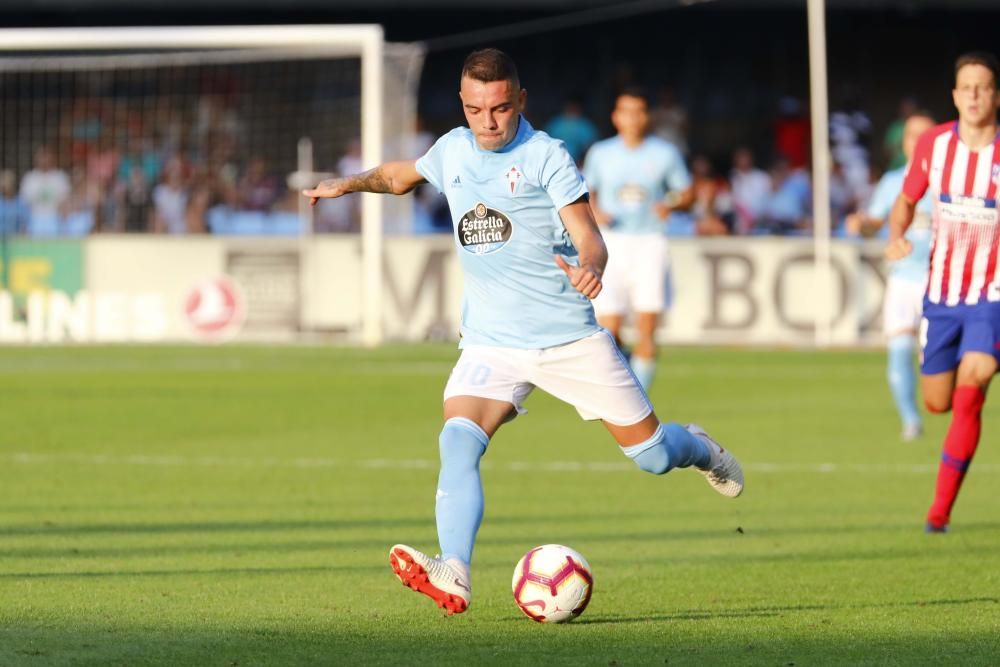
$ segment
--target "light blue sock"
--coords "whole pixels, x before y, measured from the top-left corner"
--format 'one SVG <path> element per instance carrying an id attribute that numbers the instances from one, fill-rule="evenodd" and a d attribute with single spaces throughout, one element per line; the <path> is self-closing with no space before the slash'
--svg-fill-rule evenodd
<path id="1" fill-rule="evenodd" d="M 706 444 L 699 438 L 693 435 L 678 423 L 661 423 L 651 437 L 642 443 L 622 448 L 624 454 L 633 460 L 642 470 L 659 475 L 663 474 L 676 467 L 687 467 L 693 465 L 703 468 L 708 466 L 710 461 L 710 452 Z"/>
<path id="2" fill-rule="evenodd" d="M 901 419 L 904 425 L 921 425 L 921 418 L 916 403 L 915 393 L 916 379 L 913 364 L 913 357 L 916 341 L 913 335 L 898 335 L 890 338 L 888 342 L 888 354 L 887 377 L 891 392 Z"/>
<path id="3" fill-rule="evenodd" d="M 656 358 L 651 358 L 641 357 L 633 355 L 630 362 L 633 371 L 644 390 L 648 391 L 651 385 L 655 375 L 657 363 Z"/>
<path id="4" fill-rule="evenodd" d="M 474 422 L 465 418 L 450 418 L 444 425 L 439 438 L 439 445 L 441 465 L 438 482 L 436 502 L 436 518 L 440 548 L 443 559 L 456 558 L 467 564 L 471 563 L 471 556 L 476 535 L 483 515 L 484 499 L 480 476 L 479 463 L 487 447 L 489 439 L 484 431 Z"/>

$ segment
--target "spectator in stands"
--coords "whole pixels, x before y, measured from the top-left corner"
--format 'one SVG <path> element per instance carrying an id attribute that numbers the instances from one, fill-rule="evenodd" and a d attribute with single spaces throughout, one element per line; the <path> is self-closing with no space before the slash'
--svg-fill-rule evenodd
<path id="1" fill-rule="evenodd" d="M 217 206 L 217 201 L 212 187 L 202 184 L 196 184 L 190 192 L 185 212 L 186 228 L 189 233 L 204 233 L 211 229 L 208 220 L 212 209 Z M 213 234 L 217 230 L 211 230 Z M 194 183 L 198 183 L 197 178 Z"/>
<path id="2" fill-rule="evenodd" d="M 24 233 L 27 227 L 29 216 L 29 212 L 24 203 L 18 195 L 17 176 L 13 170 L 3 169 L 0 173 L 0 232 L 4 235 L 12 235 Z"/>
<path id="3" fill-rule="evenodd" d="M 727 181 L 715 174 L 713 165 L 706 155 L 698 155 L 693 158 L 691 165 L 694 200 L 691 211 L 694 221 L 695 233 L 700 236 L 719 236 L 729 234 L 732 226 L 732 202 Z"/>
<path id="4" fill-rule="evenodd" d="M 317 229 L 326 232 L 356 232 L 360 230 L 361 201 L 358 192 L 335 200 L 324 201 L 317 212 L 316 219 Z M 339 175 L 359 173 L 363 171 L 360 139 L 352 139 L 347 145 L 345 153 L 337 163 L 335 172 Z"/>
<path id="5" fill-rule="evenodd" d="M 205 94 L 198 99 L 195 113 L 194 138 L 199 145 L 207 147 L 219 141 L 221 137 L 226 137 L 237 143 L 242 143 L 245 133 L 245 124 L 238 114 L 234 95 Z"/>
<path id="6" fill-rule="evenodd" d="M 687 155 L 688 151 L 687 133 L 688 129 L 688 116 L 686 111 L 677 100 L 672 87 L 662 87 L 657 94 L 657 103 L 650 109 L 650 129 L 652 135 L 657 136 L 674 145 L 682 154 Z"/>
<path id="7" fill-rule="evenodd" d="M 772 190 L 764 211 L 763 218 L 751 233 L 766 233 L 784 235 L 802 235 L 809 229 L 811 221 L 811 185 L 808 173 L 805 169 L 792 167 L 788 159 L 781 157 L 776 160 L 771 170 Z"/>
<path id="8" fill-rule="evenodd" d="M 776 155 L 784 159 L 792 170 L 804 168 L 807 166 L 811 140 L 810 141 L 811 126 L 802 103 L 794 97 L 786 96 L 779 101 L 778 108 L 778 114 L 773 126 L 774 136 L 774 150 Z"/>
<path id="9" fill-rule="evenodd" d="M 85 96 L 76 98 L 71 104 L 69 112 L 62 117 L 59 130 L 60 144 L 69 146 L 71 160 L 75 163 L 85 163 L 91 152 L 96 148 L 98 141 L 104 130 L 105 124 L 99 99 L 93 97 Z"/>
<path id="10" fill-rule="evenodd" d="M 833 230 L 838 235 L 844 235 L 844 222 L 848 214 L 855 209 L 857 200 L 844 174 L 842 165 L 834 160 L 831 160 L 831 164 L 829 180 L 829 191 L 831 215 L 830 223 Z"/>
<path id="11" fill-rule="evenodd" d="M 88 234 L 95 229 L 99 210 L 103 199 L 101 190 L 98 184 L 87 177 L 87 170 L 79 164 L 72 167 L 70 171 L 71 191 L 61 207 L 62 222 L 60 234 L 70 236 L 80 236 Z"/>
<path id="12" fill-rule="evenodd" d="M 566 148 L 570 155 L 577 164 L 581 164 L 587 150 L 598 138 L 598 132 L 596 127 L 584 114 L 582 96 L 574 94 L 566 99 L 561 113 L 555 117 L 546 125 L 545 130 L 549 135 L 564 142 Z"/>
<path id="13" fill-rule="evenodd" d="M 746 147 L 739 147 L 734 151 L 730 180 L 732 192 L 732 203 L 734 218 L 734 232 L 748 235 L 762 217 L 771 193 L 771 179 L 766 171 L 756 168 L 752 151 Z"/>
<path id="14" fill-rule="evenodd" d="M 453 225 L 448 208 L 447 200 L 444 194 L 437 191 L 433 185 L 428 183 L 418 186 L 413 192 L 413 232 L 417 234 L 434 233 L 450 233 Z M 432 146 L 436 140 L 435 136 L 427 130 L 422 117 L 417 116 L 417 132 L 414 137 L 413 147 L 408 156 L 412 159 L 417 159 L 426 153 Z M 319 204 L 331 203 L 335 200 L 325 200 Z"/>
<path id="15" fill-rule="evenodd" d="M 273 174 L 269 173 L 266 161 L 259 156 L 251 158 L 243 175 L 237 185 L 238 207 L 243 210 L 268 213 L 284 189 L 279 181 Z"/>
<path id="16" fill-rule="evenodd" d="M 121 157 L 120 151 L 115 143 L 114 128 L 109 128 L 100 138 L 97 148 L 88 155 L 87 162 L 87 178 L 97 184 L 103 192 L 109 191 L 115 182 Z"/>
<path id="17" fill-rule="evenodd" d="M 122 157 L 118 166 L 117 177 L 118 181 L 128 181 L 131 170 L 135 168 L 142 169 L 147 183 L 157 183 L 160 179 L 162 168 L 161 156 L 150 139 L 146 138 L 128 141 L 128 149 Z"/>
<path id="18" fill-rule="evenodd" d="M 843 104 L 841 110 L 831 112 L 829 121 L 831 153 L 847 191 L 846 196 L 848 202 L 865 197 L 870 188 L 870 175 L 868 146 L 873 125 L 868 115 L 862 108 L 857 90 L 852 86 L 845 86 L 842 92 Z"/>
<path id="19" fill-rule="evenodd" d="M 34 168 L 23 177 L 20 188 L 20 197 L 29 210 L 28 233 L 34 235 L 54 235 L 58 229 L 61 207 L 71 191 L 70 179 L 65 172 L 56 166 L 54 154 L 49 147 L 43 145 L 36 149 L 34 157 Z"/>
<path id="20" fill-rule="evenodd" d="M 157 233 L 182 234 L 189 231 L 187 214 L 189 197 L 187 185 L 184 176 L 184 165 L 179 159 L 174 158 L 165 165 L 163 181 L 154 188 L 152 198 L 154 207 L 153 218 L 153 231 Z"/>
<path id="21" fill-rule="evenodd" d="M 152 228 L 153 203 L 151 192 L 144 173 L 141 169 L 132 169 L 128 181 L 117 184 L 114 195 L 119 203 L 117 210 L 120 219 L 116 227 L 127 233 L 149 232 Z"/>
<path id="22" fill-rule="evenodd" d="M 917 111 L 918 105 L 915 99 L 911 97 L 905 97 L 899 102 L 898 115 L 887 128 L 883 140 L 883 147 L 887 163 L 887 170 L 892 170 L 905 166 L 907 160 L 902 147 L 903 131 L 907 119 Z"/>

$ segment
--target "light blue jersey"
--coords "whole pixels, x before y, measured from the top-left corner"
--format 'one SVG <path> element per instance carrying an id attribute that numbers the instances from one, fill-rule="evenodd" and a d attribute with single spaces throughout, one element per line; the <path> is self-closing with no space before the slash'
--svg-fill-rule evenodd
<path id="1" fill-rule="evenodd" d="M 555 253 L 574 258 L 577 254 L 557 211 L 587 194 L 587 186 L 562 143 L 531 127 L 523 116 L 513 141 L 496 152 L 480 148 L 468 127 L 457 128 L 440 138 L 416 164 L 417 171 L 447 197 L 454 224 L 454 237 L 465 279 L 460 346 L 475 344 L 528 349 L 546 348 L 584 338 L 599 330 L 590 300 L 575 290 L 564 272 L 554 261 Z"/>
<path id="2" fill-rule="evenodd" d="M 927 279 L 932 231 L 931 229 L 932 203 L 928 193 L 918 202 L 914 219 L 905 236 L 912 244 L 913 250 L 907 257 L 891 263 L 890 271 L 893 276 L 913 282 L 924 283 Z M 879 181 L 872 195 L 867 211 L 868 217 L 886 221 L 896 199 L 901 192 L 905 173 L 905 167 L 886 172 Z M 888 238 L 888 223 L 882 225 L 881 237 Z"/>
<path id="3" fill-rule="evenodd" d="M 612 217 L 611 227 L 616 231 L 641 234 L 661 232 L 665 223 L 655 214 L 654 207 L 668 192 L 685 190 L 691 186 L 691 178 L 680 152 L 671 144 L 656 137 L 646 137 L 638 147 L 630 148 L 618 136 L 595 143 L 588 152 L 584 164 L 584 175 L 589 187 L 597 194 L 597 206 Z"/>

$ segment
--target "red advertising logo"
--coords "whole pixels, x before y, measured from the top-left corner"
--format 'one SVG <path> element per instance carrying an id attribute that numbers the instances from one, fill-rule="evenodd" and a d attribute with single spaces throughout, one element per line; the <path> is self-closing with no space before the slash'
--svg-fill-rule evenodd
<path id="1" fill-rule="evenodd" d="M 189 324 L 196 335 L 201 338 L 213 340 L 228 339 L 236 335 L 242 327 L 246 315 L 244 298 L 237 284 L 230 277 L 222 277 L 195 285 L 185 301 L 185 312 Z"/>

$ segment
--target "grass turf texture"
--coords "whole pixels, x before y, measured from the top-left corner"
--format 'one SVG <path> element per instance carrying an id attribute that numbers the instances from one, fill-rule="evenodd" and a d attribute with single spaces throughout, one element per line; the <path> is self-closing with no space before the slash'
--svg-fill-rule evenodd
<path id="1" fill-rule="evenodd" d="M 599 425 L 579 421 L 573 409 L 538 392 L 527 401 L 531 413 L 500 430 L 484 460 L 486 515 L 475 553 L 474 602 L 467 614 L 445 619 L 430 601 L 399 586 L 387 564 L 387 548 L 399 540 L 435 552 L 433 509 L 441 389 L 457 353 L 451 346 L 417 346 L 368 351 L 316 348 L 0 349 L 0 424 L 0 665 L 582 664 L 589 665 L 996 664 L 1000 659 L 1000 516 L 995 490 L 1000 468 L 1000 406 L 988 400 L 984 440 L 958 503 L 950 535 L 926 535 L 921 531 L 947 418 L 929 417 L 927 436 L 914 444 L 901 444 L 879 353 L 667 349 L 652 396 L 662 418 L 699 422 L 735 451 L 747 468 L 747 491 L 736 501 L 714 494 L 699 474 L 682 470 L 657 478 L 634 469 Z M 594 567 L 595 593 L 588 612 L 568 626 L 539 626 L 521 615 L 509 594 L 512 569 L 526 549 L 550 541 L 580 549 Z"/>

